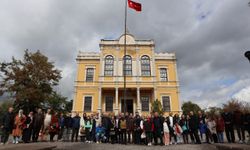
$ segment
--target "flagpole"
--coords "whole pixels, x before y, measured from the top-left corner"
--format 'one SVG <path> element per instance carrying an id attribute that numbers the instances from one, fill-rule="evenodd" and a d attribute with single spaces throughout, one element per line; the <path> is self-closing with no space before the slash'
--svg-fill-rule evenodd
<path id="1" fill-rule="evenodd" d="M 127 92 L 126 85 L 126 47 L 127 49 L 126 44 L 126 42 L 127 38 L 126 40 L 127 28 L 127 1 L 129 0 L 125 0 L 125 13 L 124 28 L 124 53 L 123 62 L 124 60 L 123 64 L 124 62 L 123 68 L 124 84 L 124 116 L 126 112 L 126 96 Z"/>

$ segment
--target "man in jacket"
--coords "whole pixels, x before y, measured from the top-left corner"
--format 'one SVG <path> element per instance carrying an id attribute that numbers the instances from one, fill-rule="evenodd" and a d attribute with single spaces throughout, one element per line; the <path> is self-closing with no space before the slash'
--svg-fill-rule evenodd
<path id="1" fill-rule="evenodd" d="M 80 122 L 81 116 L 80 118 L 79 113 L 76 113 L 76 116 L 73 117 L 72 122 L 72 133 L 71 142 L 74 142 L 74 137 L 76 142 L 78 141 L 78 135 L 80 126 Z"/>
<path id="2" fill-rule="evenodd" d="M 44 116 L 42 112 L 42 109 L 38 108 L 40 109 L 38 109 L 36 114 L 34 114 L 33 121 L 33 129 L 32 138 L 33 142 L 37 142 L 39 135 L 39 133 L 43 125 L 44 121 Z"/>
<path id="3" fill-rule="evenodd" d="M 190 111 L 189 127 L 190 131 L 190 135 L 194 137 L 196 141 L 196 144 L 201 144 L 200 138 L 198 134 L 198 127 L 199 123 L 198 118 L 193 112 L 194 111 Z"/>
<path id="4" fill-rule="evenodd" d="M 3 118 L 2 119 L 2 124 L 0 126 L 1 128 L 3 133 L 2 134 L 1 139 L 1 143 L 4 144 L 8 141 L 9 137 L 9 135 L 12 131 L 14 124 L 14 116 L 15 118 L 13 111 L 13 107 L 9 107 L 8 112 L 4 114 Z"/>
<path id="5" fill-rule="evenodd" d="M 163 141 L 162 136 L 163 138 L 162 134 L 163 136 L 163 123 L 161 118 L 159 117 L 158 112 L 155 112 L 153 120 L 154 128 L 153 135 L 154 133 L 154 144 L 157 145 L 158 143 L 158 138 L 160 138 L 160 142 L 162 142 L 159 144 L 163 145 Z"/>
<path id="6" fill-rule="evenodd" d="M 225 126 L 225 130 L 227 139 L 229 143 L 233 143 L 235 142 L 235 138 L 233 124 L 233 117 L 232 113 L 229 112 L 228 109 L 227 110 L 225 107 L 224 112 L 222 115 L 223 120 L 224 118 Z"/>

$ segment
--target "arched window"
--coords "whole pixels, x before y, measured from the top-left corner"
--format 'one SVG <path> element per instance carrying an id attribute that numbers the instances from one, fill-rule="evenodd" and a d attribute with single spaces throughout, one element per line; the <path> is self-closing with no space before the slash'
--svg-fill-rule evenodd
<path id="1" fill-rule="evenodd" d="M 128 55 L 127 55 L 125 56 L 124 56 L 123 60 L 124 60 L 123 64 L 124 63 L 123 65 L 124 67 L 123 71 L 126 71 L 124 73 L 126 74 L 124 75 L 131 76 L 132 76 L 132 57 Z"/>
<path id="2" fill-rule="evenodd" d="M 113 56 L 109 55 L 105 57 L 105 60 L 104 73 L 105 76 L 113 76 L 113 70 L 114 66 L 113 68 L 114 60 Z"/>
<path id="3" fill-rule="evenodd" d="M 144 56 L 141 57 L 141 75 L 144 76 L 151 76 L 150 60 L 149 56 L 144 55 Z"/>

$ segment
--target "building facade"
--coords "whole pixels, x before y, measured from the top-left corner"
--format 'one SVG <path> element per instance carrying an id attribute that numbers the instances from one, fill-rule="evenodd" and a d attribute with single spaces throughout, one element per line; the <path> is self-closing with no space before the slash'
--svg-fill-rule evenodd
<path id="1" fill-rule="evenodd" d="M 179 93 L 179 87 L 176 64 L 176 58 L 174 53 L 155 53 L 155 44 L 153 40 L 136 40 L 132 34 L 126 34 L 126 56 L 124 56 L 124 41 L 125 35 L 123 35 L 117 40 L 106 40 L 102 39 L 99 44 L 100 48 L 100 53 L 92 52 L 82 52 L 80 51 L 77 57 L 77 78 L 75 82 L 75 94 L 72 111 L 81 113 L 84 112 L 88 113 L 99 112 L 114 112 L 115 114 L 126 111 L 132 113 L 138 112 L 144 114 L 151 112 L 151 104 L 154 100 L 158 99 L 161 103 L 165 112 L 177 112 L 180 110 Z M 126 99 L 124 102 L 124 85 L 123 66 L 125 67 L 126 81 Z M 126 61 L 126 66 L 123 65 L 124 58 Z"/>

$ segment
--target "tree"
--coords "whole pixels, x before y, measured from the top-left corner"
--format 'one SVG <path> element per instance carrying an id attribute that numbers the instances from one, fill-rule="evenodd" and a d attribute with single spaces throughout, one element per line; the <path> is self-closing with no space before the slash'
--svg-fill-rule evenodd
<path id="1" fill-rule="evenodd" d="M 66 102 L 67 97 L 63 97 L 62 95 L 55 92 L 52 92 L 52 93 L 47 100 L 43 103 L 42 104 L 44 109 L 52 108 L 54 111 L 59 112 L 64 112 L 65 110 L 65 106 L 66 108 L 67 100 Z"/>
<path id="2" fill-rule="evenodd" d="M 53 91 L 53 86 L 56 86 L 61 78 L 61 71 L 55 68 L 53 62 L 49 62 L 47 57 L 40 52 L 39 50 L 34 53 L 32 53 L 26 50 L 22 60 L 19 60 L 13 57 L 11 62 L 0 62 L 0 70 L 2 74 L 2 81 L 0 84 L 0 88 L 1 94 L 7 93 L 11 94 L 11 96 L 15 98 L 14 108 L 18 109 L 23 108 L 26 113 L 30 111 L 36 107 L 39 107 L 41 103 L 48 99 Z"/>
<path id="3" fill-rule="evenodd" d="M 231 112 L 233 112 L 237 110 L 242 110 L 243 106 L 243 103 L 240 101 L 236 99 L 232 99 L 230 100 L 226 103 L 223 104 L 223 108 L 225 111 L 225 109 Z"/>
<path id="4" fill-rule="evenodd" d="M 198 111 L 201 111 L 201 109 L 197 104 L 193 103 L 190 101 L 186 102 L 183 103 L 181 109 L 182 107 L 183 114 L 187 114 L 191 111 L 192 111 L 197 114 Z"/>
<path id="5" fill-rule="evenodd" d="M 153 112 L 158 112 L 159 114 L 163 114 L 163 112 L 162 108 L 163 108 L 161 103 L 157 98 L 156 100 L 152 102 L 151 107 L 152 112 L 155 113 Z"/>
<path id="6" fill-rule="evenodd" d="M 4 113 L 8 111 L 9 110 L 7 109 L 13 105 L 13 101 L 11 100 L 3 100 L 0 104 L 0 120 L 2 120 L 2 115 L 3 117 Z"/>

